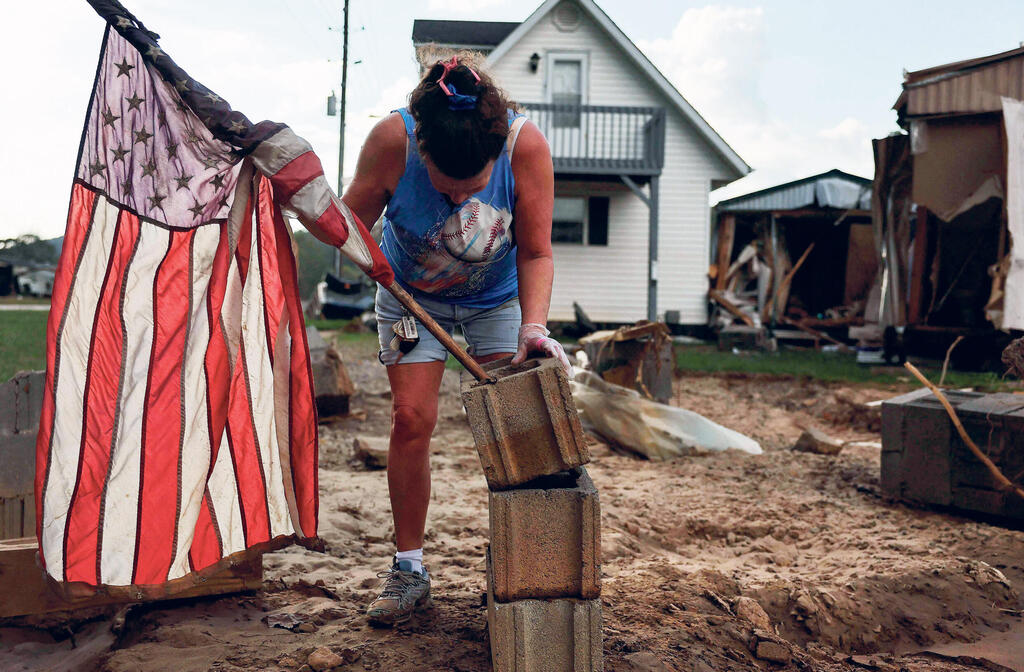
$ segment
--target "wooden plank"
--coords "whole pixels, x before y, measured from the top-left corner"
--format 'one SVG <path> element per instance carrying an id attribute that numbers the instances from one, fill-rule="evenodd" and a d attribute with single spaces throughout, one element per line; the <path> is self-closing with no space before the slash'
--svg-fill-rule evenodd
<path id="1" fill-rule="evenodd" d="M 718 254 L 716 284 L 715 289 L 722 290 L 726 289 L 728 271 L 730 264 L 735 237 L 735 215 L 730 213 L 723 216 L 720 221 L 718 235 Z"/>
<path id="2" fill-rule="evenodd" d="M 43 573 L 36 563 L 37 540 L 32 537 L 0 541 L 0 603 L 0 618 L 112 605 L 150 601 L 139 592 L 136 599 L 100 593 L 85 599 L 66 601 L 51 590 Z M 259 590 L 262 586 L 262 556 L 255 555 L 241 560 L 237 564 L 205 578 L 196 577 L 196 583 L 163 599 L 175 599 L 225 594 L 243 591 Z"/>
<path id="3" fill-rule="evenodd" d="M 923 305 L 923 287 L 928 266 L 926 258 L 928 247 L 929 221 L 927 208 L 919 204 L 917 210 L 917 223 L 914 244 L 914 256 L 911 274 L 911 283 L 908 310 L 908 324 L 916 324 L 922 321 Z"/>

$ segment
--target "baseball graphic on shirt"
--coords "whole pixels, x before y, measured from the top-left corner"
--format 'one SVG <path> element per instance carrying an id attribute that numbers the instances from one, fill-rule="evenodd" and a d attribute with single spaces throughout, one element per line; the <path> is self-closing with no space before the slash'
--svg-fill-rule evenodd
<path id="1" fill-rule="evenodd" d="M 496 256 L 503 255 L 510 244 L 510 229 L 512 218 L 511 212 L 505 209 L 497 209 L 473 197 L 458 211 L 452 213 L 445 222 L 441 232 L 441 239 L 447 251 L 460 260 L 473 263 L 492 261 Z"/>

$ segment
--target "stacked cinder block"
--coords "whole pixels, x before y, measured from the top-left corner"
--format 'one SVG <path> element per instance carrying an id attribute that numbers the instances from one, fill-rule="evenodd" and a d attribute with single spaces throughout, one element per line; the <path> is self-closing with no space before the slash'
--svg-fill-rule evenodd
<path id="1" fill-rule="evenodd" d="M 45 381 L 45 373 L 41 371 L 19 373 L 0 386 L 0 539 L 7 539 L 34 536 L 36 523 L 33 493 L 34 488 L 36 436 L 40 419 Z"/>
<path id="2" fill-rule="evenodd" d="M 468 377 L 463 380 L 462 395 L 489 488 L 490 544 L 487 561 L 488 615 L 493 670 L 497 672 L 589 672 L 602 669 L 600 586 L 600 511 L 597 491 L 582 465 L 589 461 L 586 440 L 573 403 L 567 377 L 555 359 L 534 359 L 513 367 L 507 359 L 484 366 L 496 383 L 483 385 Z"/>

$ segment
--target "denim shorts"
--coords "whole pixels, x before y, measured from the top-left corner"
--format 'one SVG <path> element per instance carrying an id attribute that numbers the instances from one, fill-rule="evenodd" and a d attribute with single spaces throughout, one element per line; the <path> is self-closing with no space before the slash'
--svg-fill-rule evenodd
<path id="1" fill-rule="evenodd" d="M 518 298 L 512 299 L 494 308 L 484 309 L 472 309 L 433 300 L 417 298 L 417 303 L 450 334 L 458 325 L 469 345 L 469 352 L 474 356 L 479 357 L 500 353 L 515 353 L 517 349 L 518 331 L 521 324 L 521 312 Z M 388 366 L 399 363 L 399 351 L 391 350 L 389 346 L 394 334 L 392 327 L 403 315 L 403 306 L 383 287 L 378 285 L 375 307 L 380 348 L 380 361 Z M 418 363 L 434 361 L 446 361 L 448 353 L 444 346 L 417 321 L 419 343 L 408 353 L 401 357 L 400 363 Z"/>

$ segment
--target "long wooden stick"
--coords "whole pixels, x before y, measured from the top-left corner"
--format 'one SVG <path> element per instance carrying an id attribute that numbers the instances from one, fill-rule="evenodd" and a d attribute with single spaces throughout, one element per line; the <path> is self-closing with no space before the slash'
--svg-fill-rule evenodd
<path id="1" fill-rule="evenodd" d="M 914 366 L 910 362 L 906 362 L 905 367 L 924 385 L 932 392 L 943 406 L 951 419 L 961 438 L 971 451 L 986 467 L 996 481 L 1005 489 L 1011 490 L 1020 498 L 1024 499 L 1024 489 L 1007 479 L 1001 471 L 980 449 L 968 435 L 951 404 L 939 388 L 932 383 Z"/>
<path id="2" fill-rule="evenodd" d="M 487 374 L 484 370 L 465 350 L 458 346 L 449 334 L 395 281 L 387 289 L 445 348 L 449 350 L 464 367 L 481 382 L 493 382 L 493 378 Z"/>

